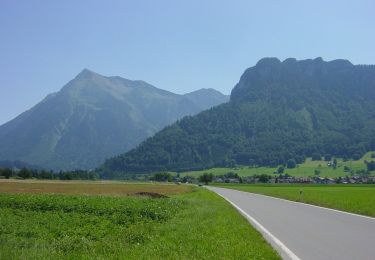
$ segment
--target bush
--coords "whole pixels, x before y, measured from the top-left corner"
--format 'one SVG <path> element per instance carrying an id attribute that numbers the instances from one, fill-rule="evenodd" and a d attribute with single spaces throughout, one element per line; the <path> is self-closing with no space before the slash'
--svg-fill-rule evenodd
<path id="1" fill-rule="evenodd" d="M 356 174 L 361 176 L 365 176 L 369 175 L 369 171 L 367 171 L 363 169 L 359 170 L 358 171 L 357 169 Z"/>
<path id="2" fill-rule="evenodd" d="M 369 171 L 374 171 L 375 169 L 375 161 L 369 161 L 371 162 L 366 162 L 368 172 Z"/>
<path id="3" fill-rule="evenodd" d="M 324 155 L 324 160 L 327 161 L 331 161 L 332 157 L 333 156 L 329 154 L 325 154 L 327 155 Z"/>
<path id="4" fill-rule="evenodd" d="M 305 157 L 304 156 L 300 156 L 299 155 L 295 156 L 296 165 L 297 164 L 301 164 L 305 162 Z"/>
<path id="5" fill-rule="evenodd" d="M 332 167 L 335 169 L 337 168 L 337 160 L 338 159 L 334 158 Z"/>
<path id="6" fill-rule="evenodd" d="M 31 177 L 31 173 L 28 169 L 24 168 L 22 169 L 18 172 L 18 176 L 21 178 L 26 179 Z"/>
<path id="7" fill-rule="evenodd" d="M 209 182 L 212 182 L 213 178 L 213 174 L 211 173 L 207 174 L 209 173 L 205 173 L 199 177 L 199 181 L 204 182 L 207 186 Z"/>
<path id="8" fill-rule="evenodd" d="M 162 182 L 168 182 L 172 181 L 172 177 L 170 173 L 158 173 L 154 174 L 151 178 L 151 180 Z"/>
<path id="9" fill-rule="evenodd" d="M 239 178 L 238 174 L 233 172 L 229 172 L 223 175 L 225 176 L 222 177 L 229 178 Z"/>
<path id="10" fill-rule="evenodd" d="M 315 154 L 312 154 L 312 159 L 313 161 L 317 161 L 321 160 L 321 155 L 317 153 L 313 153 Z"/>
<path id="11" fill-rule="evenodd" d="M 259 182 L 264 183 L 270 182 L 269 181 L 272 177 L 268 175 L 264 174 L 262 174 L 258 176 L 259 178 Z"/>
<path id="12" fill-rule="evenodd" d="M 293 159 L 289 159 L 287 162 L 287 168 L 290 168 L 291 169 L 296 167 L 296 161 Z"/>
<path id="13" fill-rule="evenodd" d="M 12 176 L 13 173 L 12 170 L 8 168 L 3 168 L 5 169 L 0 168 L 0 176 L 4 176 L 7 180 L 8 179 Z"/>
<path id="14" fill-rule="evenodd" d="M 277 169 L 277 173 L 282 174 L 283 173 L 285 168 L 282 166 L 281 166 Z"/>

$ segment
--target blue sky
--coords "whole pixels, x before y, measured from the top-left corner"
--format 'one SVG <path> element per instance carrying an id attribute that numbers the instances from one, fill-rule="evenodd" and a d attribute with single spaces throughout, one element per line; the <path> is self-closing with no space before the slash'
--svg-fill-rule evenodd
<path id="1" fill-rule="evenodd" d="M 375 14 L 375 1 L 335 1 L 266 0 L 260 1 L 180 0 L 88 1 L 72 1 L 0 0 L 0 125 L 35 105 L 49 93 L 57 91 L 85 67 L 104 75 L 116 75 L 131 79 L 142 79 L 160 88 L 179 93 L 185 93 L 201 88 L 211 87 L 228 94 L 246 68 L 254 65 L 260 58 L 273 56 L 283 59 L 290 57 L 300 59 L 322 57 L 326 60 L 341 58 L 349 59 L 353 64 L 375 64 Z"/>

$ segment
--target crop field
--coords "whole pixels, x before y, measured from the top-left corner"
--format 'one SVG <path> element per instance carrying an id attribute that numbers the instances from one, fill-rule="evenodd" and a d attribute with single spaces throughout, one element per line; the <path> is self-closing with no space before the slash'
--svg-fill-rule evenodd
<path id="1" fill-rule="evenodd" d="M 249 192 L 287 199 L 294 201 L 298 201 L 325 207 L 332 208 L 364 215 L 375 217 L 375 185 L 308 185 L 286 184 L 215 184 L 215 186 L 229 188 Z M 300 195 L 300 191 L 302 191 L 302 196 Z"/>
<path id="2" fill-rule="evenodd" d="M 319 176 L 324 177 L 342 177 L 350 175 L 350 173 L 344 171 L 345 165 L 355 172 L 361 170 L 365 170 L 366 166 L 364 162 L 366 160 L 370 161 L 375 159 L 371 158 L 371 154 L 374 152 L 368 152 L 359 160 L 344 161 L 337 157 L 338 164 L 336 169 L 327 165 L 328 161 L 312 161 L 311 158 L 307 158 L 305 162 L 302 164 L 297 165 L 297 167 L 292 169 L 285 169 L 284 172 L 292 176 L 299 177 L 304 177 L 315 176 L 315 172 L 317 169 L 320 173 Z M 240 176 L 249 176 L 257 174 L 265 174 L 272 175 L 277 171 L 277 167 L 255 167 L 241 166 L 236 168 L 214 168 L 205 170 L 185 172 L 180 174 L 182 176 L 199 176 L 205 173 L 212 173 L 215 175 L 223 175 L 229 172 L 237 173 Z M 375 175 L 375 171 L 371 171 L 371 175 Z"/>
<path id="3" fill-rule="evenodd" d="M 184 185 L 167 184 L 141 183 L 130 183 L 115 181 L 59 181 L 37 180 L 4 180 L 0 180 L 0 193 L 47 193 L 60 194 L 83 195 L 106 195 L 115 196 L 134 195 L 140 192 L 147 191 L 147 192 L 156 193 L 164 195 L 174 195 L 191 191 L 192 186 Z"/>
<path id="4" fill-rule="evenodd" d="M 21 181 L 5 182 L 1 181 L 0 186 L 0 259 L 93 259 L 123 259 L 236 259 L 279 259 L 278 255 L 249 223 L 222 198 L 203 188 L 185 185 L 141 184 L 130 184 L 110 182 L 53 182 Z M 133 196 L 137 194 L 155 194 L 159 192 L 164 196 Z"/>

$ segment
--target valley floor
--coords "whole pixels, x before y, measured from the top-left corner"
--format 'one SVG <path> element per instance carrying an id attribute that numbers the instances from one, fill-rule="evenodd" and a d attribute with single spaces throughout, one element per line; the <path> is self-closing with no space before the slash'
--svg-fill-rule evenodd
<path id="1" fill-rule="evenodd" d="M 345 161 L 341 158 L 337 158 L 337 168 L 328 165 L 330 161 L 318 160 L 314 161 L 310 158 L 307 158 L 305 162 L 292 169 L 285 168 L 283 173 L 296 177 L 309 177 L 313 176 L 328 177 L 330 178 L 357 175 L 359 171 L 366 171 L 367 167 L 366 166 L 365 161 L 374 161 L 375 159 L 371 157 L 375 152 L 368 152 L 360 160 L 351 160 Z M 193 176 L 197 177 L 205 173 L 211 173 L 215 175 L 223 175 L 230 172 L 236 173 L 240 176 L 243 177 L 255 175 L 265 174 L 277 176 L 276 174 L 278 167 L 261 167 L 241 166 L 233 168 L 215 168 L 198 171 L 194 171 L 184 172 L 180 174 L 181 177 L 186 176 Z M 371 171 L 370 175 L 375 176 L 375 171 Z M 316 175 L 317 170 L 320 174 Z"/>
<path id="2" fill-rule="evenodd" d="M 92 182 L 0 181 L 0 259 L 14 259 L 77 258 L 90 259 L 94 258 L 139 259 L 280 259 L 278 255 L 256 230 L 228 203 L 217 195 L 205 189 L 189 185 L 137 184 L 115 182 Z M 155 194 L 161 194 L 165 198 L 156 198 Z"/>

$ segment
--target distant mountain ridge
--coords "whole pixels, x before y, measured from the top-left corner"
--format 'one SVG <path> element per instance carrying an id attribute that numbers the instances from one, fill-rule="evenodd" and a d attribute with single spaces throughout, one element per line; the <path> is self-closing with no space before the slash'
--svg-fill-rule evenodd
<path id="1" fill-rule="evenodd" d="M 86 69 L 85 69 L 58 92 L 49 95 L 37 105 L 0 127 L 0 160 L 18 160 L 50 169 L 59 170 L 84 169 L 92 169 L 102 163 L 104 159 L 126 151 L 136 146 L 142 141 L 167 125 L 187 115 L 193 115 L 212 106 L 228 101 L 229 97 L 214 90 L 203 89 L 183 95 L 175 94 L 155 87 L 143 81 L 137 80 L 133 81 L 119 77 L 106 77 Z"/>
<path id="2" fill-rule="evenodd" d="M 101 168 L 103 176 L 112 177 L 119 177 L 124 174 L 143 173 L 162 171 L 182 171 L 222 166 L 231 167 L 235 165 L 250 165 L 273 166 L 284 164 L 289 158 L 301 163 L 306 157 L 314 155 L 322 156 L 326 155 L 357 159 L 367 151 L 375 149 L 375 65 L 354 65 L 346 60 L 335 60 L 327 62 L 320 58 L 304 60 L 287 59 L 282 62 L 276 58 L 264 58 L 244 72 L 238 84 L 233 88 L 229 102 L 215 107 L 194 116 L 185 118 L 174 124 L 165 128 L 133 150 L 108 160 Z"/>

